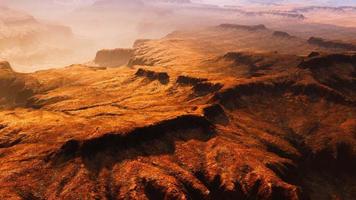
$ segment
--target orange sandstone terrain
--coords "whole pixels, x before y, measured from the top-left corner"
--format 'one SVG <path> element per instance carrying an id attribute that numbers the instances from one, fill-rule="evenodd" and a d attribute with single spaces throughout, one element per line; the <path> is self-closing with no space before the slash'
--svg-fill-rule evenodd
<path id="1" fill-rule="evenodd" d="M 356 56 L 351 49 L 352 45 L 324 39 L 303 39 L 278 30 L 271 30 L 263 25 L 249 26 L 224 24 L 192 32 L 178 31 L 158 40 L 139 40 L 132 50 L 106 50 L 98 53 L 95 66 L 77 65 L 25 74 L 13 71 L 9 63 L 4 61 L 0 63 L 0 199 L 258 199 L 265 200 L 340 199 L 351 200 L 356 198 Z"/>

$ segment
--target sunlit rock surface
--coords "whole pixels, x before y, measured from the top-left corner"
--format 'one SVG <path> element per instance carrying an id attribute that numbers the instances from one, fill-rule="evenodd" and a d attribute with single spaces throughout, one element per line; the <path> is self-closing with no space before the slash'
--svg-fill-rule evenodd
<path id="1" fill-rule="evenodd" d="M 351 200 L 355 197 L 356 123 L 355 93 L 356 55 L 352 53 L 311 44 L 305 39 L 296 37 L 279 39 L 269 28 L 226 26 L 206 29 L 196 32 L 176 32 L 158 40 L 147 41 L 137 46 L 129 67 L 112 68 L 78 65 L 26 74 L 15 73 L 5 61 L 0 64 L 1 106 L 0 117 L 0 199 L 265 199 L 344 199 Z M 265 37 L 265 41 L 258 40 L 261 36 Z"/>

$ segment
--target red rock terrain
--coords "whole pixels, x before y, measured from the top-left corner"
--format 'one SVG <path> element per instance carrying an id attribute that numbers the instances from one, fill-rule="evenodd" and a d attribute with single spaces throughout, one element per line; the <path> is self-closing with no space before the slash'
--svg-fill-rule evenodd
<path id="1" fill-rule="evenodd" d="M 101 66 L 110 66 L 114 67 L 116 66 L 127 65 L 130 60 L 134 54 L 134 50 L 132 49 L 115 49 L 109 50 L 105 49 L 97 52 L 94 62 L 98 65 Z"/>
<path id="2" fill-rule="evenodd" d="M 250 27 L 233 25 L 227 25 L 194 32 L 175 32 L 162 39 L 142 41 L 136 47 L 128 67 L 112 68 L 78 65 L 26 74 L 20 74 L 13 71 L 7 61 L 0 64 L 1 109 L 0 115 L 0 199 L 263 199 L 342 199 L 353 200 L 356 195 L 356 122 L 355 95 L 356 55 L 339 49 L 310 44 L 307 40 L 276 32 L 263 26 Z M 263 41 L 257 39 L 263 37 Z"/>

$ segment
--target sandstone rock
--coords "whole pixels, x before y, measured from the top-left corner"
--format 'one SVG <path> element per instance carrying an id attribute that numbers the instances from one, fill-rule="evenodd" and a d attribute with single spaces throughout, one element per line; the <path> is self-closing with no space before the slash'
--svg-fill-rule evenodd
<path id="1" fill-rule="evenodd" d="M 323 38 L 314 37 L 310 37 L 312 38 L 309 38 L 308 43 L 311 44 L 316 45 L 327 48 L 342 49 L 348 51 L 356 51 L 356 45 L 348 43 L 333 41 L 324 40 Z"/>
<path id="2" fill-rule="evenodd" d="M 123 65 L 127 65 L 130 60 L 133 56 L 134 54 L 134 50 L 132 49 L 112 49 L 110 50 L 102 50 L 97 52 L 94 62 L 100 66 L 115 67 Z"/>

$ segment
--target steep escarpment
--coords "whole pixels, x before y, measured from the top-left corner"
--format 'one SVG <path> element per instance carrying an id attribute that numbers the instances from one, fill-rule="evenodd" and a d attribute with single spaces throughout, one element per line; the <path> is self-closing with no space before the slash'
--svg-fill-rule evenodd
<path id="1" fill-rule="evenodd" d="M 104 135 L 100 137 L 83 141 L 71 140 L 67 141 L 59 150 L 48 156 L 48 161 L 55 162 L 52 164 L 61 164 L 61 162 L 68 162 L 68 159 L 73 159 L 78 156 L 87 161 L 90 161 L 92 166 L 99 170 L 102 164 L 100 161 L 89 160 L 105 152 L 112 155 L 114 152 L 119 153 L 129 148 L 139 148 L 139 147 L 156 140 L 168 140 L 166 141 L 161 141 L 172 148 L 162 150 L 161 154 L 168 154 L 174 152 L 174 142 L 177 140 L 187 140 L 196 139 L 207 140 L 214 135 L 214 126 L 205 118 L 200 116 L 188 115 L 183 116 L 179 116 L 173 119 L 161 121 L 162 122 L 145 127 L 137 128 L 131 132 L 122 134 L 114 133 Z M 193 130 L 197 130 L 197 134 L 181 134 L 178 132 L 184 132 L 188 130 Z M 123 157 L 123 160 L 128 159 Z M 106 159 L 102 160 L 103 161 L 108 160 Z M 110 159 L 115 159 L 114 157 Z"/>
<path id="2" fill-rule="evenodd" d="M 300 68 L 309 69 L 312 73 L 313 77 L 320 82 L 331 88 L 332 88 L 336 91 L 340 91 L 353 101 L 355 101 L 355 97 L 354 90 L 356 87 L 355 77 L 356 71 L 356 56 L 351 54 L 332 54 L 330 55 L 318 56 L 307 59 L 300 64 Z"/>
<path id="3" fill-rule="evenodd" d="M 282 31 L 275 31 L 273 34 L 273 36 L 281 38 L 292 38 L 294 37 L 289 34 L 289 33 Z"/>
<path id="4" fill-rule="evenodd" d="M 132 49 L 112 49 L 110 50 L 101 50 L 97 52 L 94 62 L 99 65 L 102 66 L 107 66 L 111 67 L 120 66 L 128 64 L 128 63 L 133 56 L 134 54 L 134 50 Z"/>
<path id="5" fill-rule="evenodd" d="M 268 166 L 285 181 L 300 186 L 304 196 L 313 199 L 326 199 L 335 196 L 345 199 L 352 199 L 354 193 L 352 189 L 355 182 L 353 181 L 355 174 L 351 169 L 355 167 L 355 162 L 347 162 L 347 160 L 354 160 L 356 156 L 354 146 L 355 142 L 353 133 L 344 129 L 340 128 L 341 124 L 346 123 L 352 119 L 354 114 L 348 115 L 344 113 L 355 113 L 352 107 L 335 102 L 332 108 L 324 102 L 326 97 L 315 97 L 310 94 L 291 94 L 280 86 L 271 86 L 275 89 L 265 91 L 266 87 L 254 86 L 256 93 L 251 92 L 254 90 L 245 90 L 237 89 L 233 92 L 230 91 L 228 96 L 224 97 L 221 103 L 229 116 L 250 113 L 254 126 L 260 126 L 265 127 L 265 122 L 275 127 L 279 127 L 282 132 L 267 131 L 273 135 L 277 135 L 290 146 L 297 149 L 300 155 L 290 153 L 281 147 L 282 142 L 271 143 L 271 139 L 262 140 L 268 145 L 268 150 L 282 157 L 293 160 L 294 167 L 281 168 L 276 165 Z M 338 184 L 333 184 L 331 180 L 345 182 L 341 188 Z M 323 113 L 330 109 L 333 110 L 332 114 Z M 239 123 L 237 122 L 230 119 L 230 123 Z M 328 186 L 328 190 L 325 190 L 324 186 Z M 307 99 L 297 99 L 303 97 Z"/>
<path id="6" fill-rule="evenodd" d="M 208 94 L 214 93 L 220 90 L 223 86 L 221 83 L 213 83 L 208 81 L 207 79 L 201 78 L 192 77 L 181 75 L 182 76 L 178 76 L 176 83 L 179 85 L 184 87 L 185 86 L 192 87 L 192 89 L 194 93 L 195 96 L 204 96 Z"/>
<path id="7" fill-rule="evenodd" d="M 322 38 L 314 37 L 310 37 L 308 41 L 309 44 L 317 45 L 322 47 L 334 49 L 341 49 L 347 51 L 356 51 L 356 45 L 349 43 L 340 42 L 336 41 L 329 41 Z"/>
<path id="8" fill-rule="evenodd" d="M 246 30 L 250 31 L 254 31 L 267 30 L 266 26 L 262 24 L 258 25 L 249 26 L 247 25 L 231 24 L 222 24 L 218 26 L 219 28 L 228 29 Z"/>
<path id="9" fill-rule="evenodd" d="M 303 59 L 302 57 L 293 55 L 281 55 L 277 53 L 263 53 L 241 52 L 228 52 L 222 56 L 219 56 L 213 65 L 225 66 L 221 71 L 227 74 L 233 74 L 237 77 L 241 77 L 245 78 L 250 77 L 259 77 L 270 74 L 269 75 L 287 72 L 298 66 Z"/>
<path id="10" fill-rule="evenodd" d="M 13 71 L 9 62 L 1 60 L 0 61 L 0 69 L 4 71 Z"/>
<path id="11" fill-rule="evenodd" d="M 212 64 L 213 59 L 229 52 L 234 52 L 238 51 L 246 54 L 259 52 L 260 53 L 269 54 L 269 57 L 273 57 L 273 54 L 282 54 L 292 56 L 305 56 L 313 52 L 340 53 L 344 53 L 345 49 L 339 48 L 333 48 L 309 42 L 304 38 L 294 34 L 292 35 L 287 32 L 277 31 L 263 25 L 222 24 L 217 26 L 200 29 L 193 31 L 176 31 L 159 40 L 153 40 L 144 42 L 135 48 L 135 56 L 129 61 L 129 66 L 139 65 L 150 66 L 165 66 L 174 67 L 179 69 L 184 68 L 189 68 L 188 66 L 196 67 L 209 65 L 213 68 L 219 68 L 220 65 L 225 66 L 223 63 Z M 233 69 L 228 73 L 234 73 Z M 222 72 L 228 72 L 223 69 Z M 270 65 L 271 63 L 265 63 Z"/>
<path id="12" fill-rule="evenodd" d="M 79 65 L 27 74 L 20 74 L 12 70 L 9 64 L 5 62 L 0 65 L 0 82 L 12 90 L 0 90 L 2 101 L 7 102 L 0 109 L 0 198 L 5 199 L 206 199 L 257 199 L 262 200 L 281 199 L 292 200 L 315 199 L 338 199 L 353 200 L 355 193 L 356 142 L 355 135 L 356 126 L 355 91 L 355 55 L 351 53 L 318 51 L 299 38 L 278 38 L 284 35 L 274 36 L 271 30 L 250 30 L 246 27 L 224 28 L 213 27 L 195 33 L 177 32 L 159 40 L 146 41 L 136 45 L 134 55 L 129 65 L 115 68 Z M 31 89 L 31 94 L 18 103 L 16 94 L 25 89 Z M 248 41 L 240 46 L 243 35 L 250 39 L 255 39 L 265 35 L 267 42 Z M 289 43 L 289 47 L 268 42 L 279 40 Z M 301 46 L 290 50 L 293 41 Z M 220 45 L 222 37 L 227 41 Z"/>
<path id="13" fill-rule="evenodd" d="M 350 97 L 355 94 L 349 90 L 351 84 L 328 84 L 329 72 L 336 79 L 348 82 L 351 76 L 350 67 L 352 55 L 325 55 L 310 60 L 302 62 L 300 66 L 308 66 L 294 76 L 281 77 L 269 79 L 260 78 L 256 81 L 246 82 L 220 92 L 214 97 L 223 107 L 228 116 L 235 116 L 249 113 L 254 120 L 255 127 L 267 123 L 284 131 L 276 134 L 299 152 L 300 156 L 293 155 L 281 149 L 280 144 L 269 144 L 269 150 L 282 157 L 292 159 L 296 169 L 288 168 L 294 172 L 281 172 L 278 167 L 270 166 L 283 180 L 300 186 L 304 195 L 312 199 L 326 199 L 335 196 L 345 199 L 351 199 L 354 194 L 353 188 L 355 173 L 350 169 L 356 167 L 355 162 L 346 162 L 355 159 L 356 154 L 354 133 L 349 129 L 342 128 L 344 124 L 353 123 L 355 112 L 355 101 Z M 329 180 L 344 181 L 343 187 L 333 184 Z M 322 60 L 334 63 L 332 71 Z M 322 67 L 321 71 L 316 71 L 312 69 Z M 302 173 L 293 177 L 290 173 Z M 230 124 L 239 123 L 230 119 Z M 344 61 L 339 60 L 338 56 L 344 57 Z M 333 70 L 347 70 L 339 73 Z M 329 186 L 328 190 L 324 190 L 323 186 Z M 316 178 L 322 175 L 322 179 Z M 327 112 L 332 109 L 332 113 Z"/>
<path id="14" fill-rule="evenodd" d="M 25 106 L 28 102 L 30 97 L 34 95 L 34 91 L 32 87 L 31 89 L 31 84 L 29 78 L 24 75 L 20 74 L 17 73 L 13 71 L 10 65 L 7 61 L 0 61 L 0 99 L 1 105 L 0 107 L 7 106 Z"/>
<path id="15" fill-rule="evenodd" d="M 165 84 L 169 83 L 169 75 L 165 72 L 157 72 L 149 70 L 147 70 L 140 68 L 136 73 L 135 75 L 139 77 L 143 77 L 148 78 L 148 79 L 153 81 L 154 80 L 158 80 L 160 83 Z"/>
<path id="16" fill-rule="evenodd" d="M 145 44 L 145 43 L 150 41 L 150 39 L 138 39 L 137 41 L 136 39 L 133 45 L 133 48 L 137 48 L 140 47 L 140 46 Z"/>

